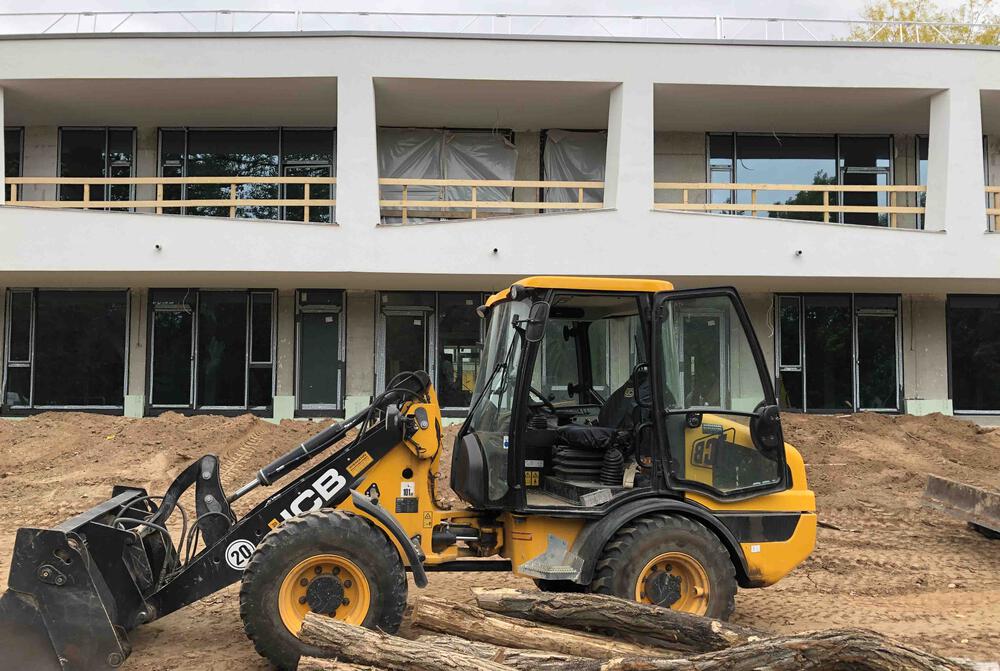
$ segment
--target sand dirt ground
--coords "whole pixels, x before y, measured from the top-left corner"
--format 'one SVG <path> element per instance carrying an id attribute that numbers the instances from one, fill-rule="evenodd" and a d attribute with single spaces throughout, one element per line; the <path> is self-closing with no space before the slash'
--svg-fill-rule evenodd
<path id="1" fill-rule="evenodd" d="M 940 654 L 986 660 L 1000 659 L 1000 541 L 991 541 L 967 529 L 963 523 L 920 506 L 920 495 L 929 472 L 1000 490 L 1000 431 L 937 415 L 922 418 L 862 414 L 850 416 L 784 416 L 786 439 L 803 451 L 822 520 L 837 528 L 821 528 L 815 554 L 775 587 L 739 592 L 734 620 L 780 634 L 843 625 L 869 627 Z M 221 456 L 225 484 L 230 489 L 248 479 L 254 470 L 315 431 L 317 424 L 287 420 L 276 426 L 250 416 L 230 418 L 170 414 L 141 420 L 77 413 L 47 413 L 24 420 L 0 422 L 0 587 L 5 587 L 15 530 L 23 525 L 52 525 L 108 497 L 112 483 L 128 483 L 160 493 L 183 467 L 206 451 Z M 135 671 L 209 668 L 220 671 L 269 668 L 244 637 L 238 613 L 238 586 L 231 587 L 130 634 L 136 651 L 123 667 Z M 431 574 L 429 592 L 458 600 L 469 600 L 472 586 L 532 586 L 529 581 L 502 574 Z M 242 514 L 253 501 L 246 501 L 236 511 Z"/>

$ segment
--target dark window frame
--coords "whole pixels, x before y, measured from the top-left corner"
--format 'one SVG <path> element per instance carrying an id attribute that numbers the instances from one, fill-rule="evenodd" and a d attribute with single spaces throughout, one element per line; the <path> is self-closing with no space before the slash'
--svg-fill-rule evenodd
<path id="1" fill-rule="evenodd" d="M 180 288 L 157 287 L 148 291 L 146 312 L 147 318 L 146 337 L 149 344 L 146 362 L 145 406 L 147 415 L 154 415 L 170 411 L 180 412 L 184 414 L 250 414 L 267 415 L 273 413 L 277 373 L 277 342 L 278 298 L 277 289 Z M 200 356 L 198 351 L 199 335 L 199 312 L 202 293 L 243 293 L 246 297 L 246 335 L 245 350 L 244 404 L 237 406 L 227 405 L 215 406 L 203 405 L 198 397 L 198 379 Z M 155 345 L 153 337 L 156 292 L 183 291 L 192 298 L 188 304 L 192 311 L 192 362 L 190 402 L 186 405 L 152 404 L 153 376 L 153 358 L 155 354 Z M 255 294 L 269 295 L 271 299 L 270 362 L 255 362 L 251 360 L 252 340 L 252 320 L 253 298 Z M 256 367 L 268 367 L 271 371 L 271 401 L 268 405 L 250 406 L 250 371 Z"/>
<path id="2" fill-rule="evenodd" d="M 96 177 L 108 177 L 108 172 L 112 166 L 109 156 L 109 136 L 111 131 L 125 131 L 131 133 L 131 159 L 129 163 L 129 177 L 135 177 L 137 165 L 137 128 L 133 126 L 89 126 L 72 125 L 68 126 L 59 126 L 57 134 L 56 165 L 57 176 L 62 176 L 62 165 L 63 135 L 65 131 L 104 131 L 104 174 Z M 136 185 L 129 184 L 129 200 L 135 200 Z M 62 200 L 63 186 L 58 184 L 55 197 L 57 201 Z M 112 185 L 106 185 L 102 200 L 107 201 L 109 190 Z M 116 211 L 131 211 L 135 208 L 115 208 Z M 95 206 L 89 209 L 103 209 Z M 91 198 L 93 202 L 93 192 Z"/>
<path id="3" fill-rule="evenodd" d="M 130 362 L 131 319 L 133 306 L 132 293 L 128 288 L 68 288 L 62 287 L 46 288 L 10 287 L 5 291 L 3 318 L 3 365 L 0 374 L 0 415 L 28 415 L 48 411 L 65 411 L 84 410 L 90 412 L 113 414 L 123 414 L 125 398 L 128 394 L 128 385 Z M 120 293 L 124 298 L 123 369 L 121 405 L 67 404 L 43 405 L 35 404 L 34 399 L 36 364 L 35 356 L 37 335 L 36 328 L 37 296 L 39 292 Z M 12 321 L 11 312 L 12 297 L 14 293 L 25 293 L 31 295 L 30 308 L 29 359 L 25 361 L 17 360 L 14 367 L 30 369 L 29 405 L 9 406 L 6 402 L 6 391 L 9 378 L 11 325 Z"/>

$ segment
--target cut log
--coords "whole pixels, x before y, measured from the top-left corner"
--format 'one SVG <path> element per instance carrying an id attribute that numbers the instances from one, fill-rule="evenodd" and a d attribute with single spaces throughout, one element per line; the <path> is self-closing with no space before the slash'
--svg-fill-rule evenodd
<path id="1" fill-rule="evenodd" d="M 553 668 L 563 668 L 567 664 L 581 663 L 588 660 L 587 658 L 553 652 L 506 647 L 478 641 L 472 641 L 454 636 L 438 634 L 439 635 L 421 635 L 417 640 L 440 649 L 447 649 L 502 663 L 523 671 L 547 671 Z"/>
<path id="2" fill-rule="evenodd" d="M 366 664 L 393 671 L 452 671 L 456 669 L 468 669 L 472 671 L 512 671 L 512 667 L 466 654 L 437 649 L 432 646 L 345 623 L 330 617 L 318 616 L 310 613 L 306 616 L 300 635 L 305 642 L 329 651 L 330 656 L 362 666 Z"/>
<path id="3" fill-rule="evenodd" d="M 666 659 L 651 657 L 620 658 L 609 660 L 593 660 L 582 663 L 563 665 L 560 671 L 751 671 L 765 669 L 769 671 L 832 671 L 844 669 L 855 671 L 969 671 L 970 667 L 958 662 L 930 654 L 892 641 L 873 631 L 854 629 L 838 629 L 776 637 L 723 650 L 706 653 L 685 659 Z"/>
<path id="4" fill-rule="evenodd" d="M 302 657 L 297 667 L 298 671 L 380 671 L 377 668 L 369 665 L 359 665 L 341 661 L 335 659 L 311 657 Z"/>
<path id="5" fill-rule="evenodd" d="M 421 595 L 407 611 L 412 625 L 428 630 L 507 647 L 548 651 L 597 659 L 639 655 L 678 656 L 665 650 L 624 641 L 618 641 L 594 634 L 553 627 L 489 612 L 471 605 L 452 603 Z"/>
<path id="6" fill-rule="evenodd" d="M 599 594 L 531 592 L 508 589 L 489 589 L 473 588 L 473 592 L 479 606 L 488 611 L 523 619 L 602 633 L 610 633 L 636 643 L 686 652 L 704 652 L 723 649 L 766 638 L 770 635 L 758 630 L 655 606 Z"/>

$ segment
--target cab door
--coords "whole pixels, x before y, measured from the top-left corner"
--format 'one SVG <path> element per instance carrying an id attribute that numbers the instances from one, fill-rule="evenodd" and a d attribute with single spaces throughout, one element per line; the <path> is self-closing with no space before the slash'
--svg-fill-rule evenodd
<path id="1" fill-rule="evenodd" d="M 659 292 L 654 298 L 652 379 L 658 427 L 665 442 L 662 453 L 667 483 L 672 489 L 696 491 L 721 500 L 735 500 L 788 488 L 783 439 L 774 395 L 763 357 L 744 307 L 734 289 Z"/>

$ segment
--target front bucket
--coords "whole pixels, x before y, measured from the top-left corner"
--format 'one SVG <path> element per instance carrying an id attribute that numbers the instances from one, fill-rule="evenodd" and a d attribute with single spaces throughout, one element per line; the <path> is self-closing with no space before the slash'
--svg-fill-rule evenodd
<path id="1" fill-rule="evenodd" d="M 142 598 L 129 569 L 126 550 L 129 534 L 114 528 L 110 523 L 116 511 L 145 495 L 142 490 L 128 489 L 87 512 L 52 529 L 21 528 L 17 533 L 7 590 L 0 598 L 0 670 L 83 671 L 118 668 L 132 651 L 125 632 L 147 617 Z"/>

